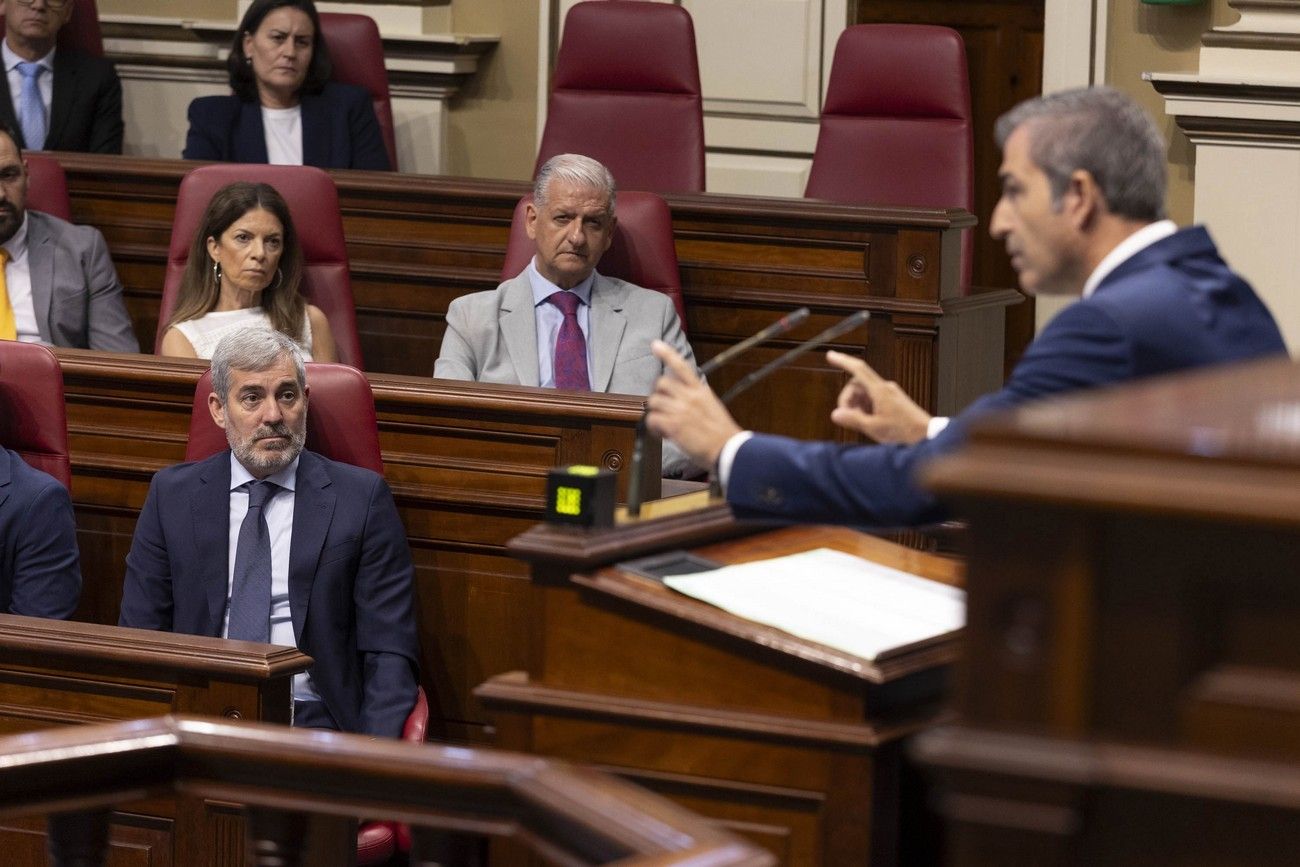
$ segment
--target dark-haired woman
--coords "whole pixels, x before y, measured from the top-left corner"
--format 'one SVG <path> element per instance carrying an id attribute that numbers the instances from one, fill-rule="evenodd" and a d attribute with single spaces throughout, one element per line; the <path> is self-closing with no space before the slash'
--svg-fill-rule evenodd
<path id="1" fill-rule="evenodd" d="M 248 327 L 279 330 L 298 342 L 307 360 L 337 361 L 331 329 L 322 311 L 306 302 L 300 292 L 303 268 L 302 252 L 285 202 L 272 186 L 238 181 L 216 192 L 206 211 L 192 244 L 175 308 L 159 349 L 162 355 L 209 358 L 218 343 L 225 335 Z"/>
<path id="2" fill-rule="evenodd" d="M 227 63 L 233 95 L 201 97 L 189 104 L 189 127 L 183 158 L 191 159 L 378 170 L 391 169 L 369 93 L 358 87 L 330 81 L 331 66 L 328 50 L 321 35 L 317 10 L 311 0 L 255 0 L 246 12 L 233 41 Z"/>

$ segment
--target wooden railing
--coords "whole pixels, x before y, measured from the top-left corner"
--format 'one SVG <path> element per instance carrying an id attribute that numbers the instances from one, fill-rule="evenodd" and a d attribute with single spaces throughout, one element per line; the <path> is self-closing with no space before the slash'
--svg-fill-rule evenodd
<path id="1" fill-rule="evenodd" d="M 411 865 L 431 864 L 424 853 L 448 832 L 514 839 L 549 861 L 562 864 L 679 865 L 768 865 L 774 858 L 667 801 L 607 775 L 557 762 L 516 754 L 421 745 L 199 717 L 169 716 L 0 738 L 0 816 L 51 812 L 51 863 L 58 867 L 94 867 L 103 863 L 103 811 L 118 802 L 174 792 L 247 804 L 246 865 L 253 866 L 348 863 L 346 847 L 325 856 L 305 854 L 310 816 L 354 817 L 384 815 L 416 827 Z"/>

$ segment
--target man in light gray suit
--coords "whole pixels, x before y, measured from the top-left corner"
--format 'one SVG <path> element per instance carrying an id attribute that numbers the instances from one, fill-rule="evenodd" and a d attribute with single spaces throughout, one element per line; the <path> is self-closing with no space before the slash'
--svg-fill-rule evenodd
<path id="1" fill-rule="evenodd" d="M 693 366 L 695 360 L 669 296 L 597 273 L 595 266 L 614 238 L 615 181 L 606 168 L 593 158 L 565 153 L 547 161 L 537 174 L 531 203 L 526 206 L 526 229 L 537 250 L 525 271 L 494 289 L 456 298 L 448 308 L 446 331 L 433 376 L 450 379 L 641 395 L 648 394 L 664 368 L 649 348 L 653 340 L 662 340 L 675 348 Z M 663 462 L 664 475 L 680 475 L 691 466 L 680 451 L 665 443 Z"/>
<path id="2" fill-rule="evenodd" d="M 44 213 L 26 210 L 29 174 L 14 132 L 0 124 L 0 258 L 3 262 L 3 283 L 0 287 L 0 339 L 14 339 L 56 346 L 118 352 L 139 353 L 139 345 L 122 299 L 122 290 L 102 235 L 93 227 L 77 226 Z"/>

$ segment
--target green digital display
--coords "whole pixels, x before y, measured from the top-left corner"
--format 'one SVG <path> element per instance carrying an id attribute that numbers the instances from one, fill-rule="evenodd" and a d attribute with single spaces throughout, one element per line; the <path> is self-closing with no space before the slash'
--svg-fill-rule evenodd
<path id="1" fill-rule="evenodd" d="M 556 489 L 554 507 L 557 513 L 564 515 L 578 516 L 582 514 L 582 491 L 578 488 L 561 486 Z"/>

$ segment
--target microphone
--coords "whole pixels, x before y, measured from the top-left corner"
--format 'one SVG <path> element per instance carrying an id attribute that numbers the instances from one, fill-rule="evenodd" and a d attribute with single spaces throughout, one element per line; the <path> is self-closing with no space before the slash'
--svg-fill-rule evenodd
<path id="1" fill-rule="evenodd" d="M 720 353 L 699 368 L 702 379 L 745 351 L 761 343 L 788 332 L 803 322 L 810 314 L 808 307 L 800 307 L 763 329 Z M 648 405 L 638 421 L 635 431 L 634 447 L 630 463 L 631 476 L 629 480 L 627 511 L 628 517 L 639 517 L 642 501 L 641 482 L 644 446 L 647 429 Z"/>
<path id="2" fill-rule="evenodd" d="M 793 348 L 762 367 L 748 374 L 739 381 L 719 399 L 725 405 L 757 383 L 795 359 L 821 344 L 829 342 L 865 323 L 870 317 L 869 311 L 861 310 L 844 318 L 834 325 Z"/>

